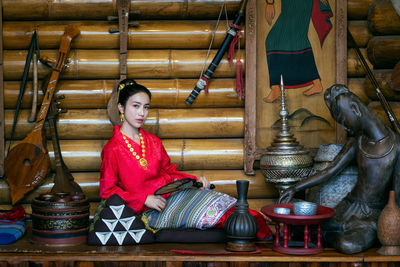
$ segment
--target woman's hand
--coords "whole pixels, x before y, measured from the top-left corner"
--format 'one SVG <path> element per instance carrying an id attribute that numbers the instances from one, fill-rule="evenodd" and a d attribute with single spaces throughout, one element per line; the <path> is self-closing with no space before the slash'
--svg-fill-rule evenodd
<path id="1" fill-rule="evenodd" d="M 284 191 L 283 192 L 278 201 L 279 204 L 284 203 L 289 203 L 293 198 L 296 191 L 294 186 L 288 188 Z"/>
<path id="2" fill-rule="evenodd" d="M 197 181 L 202 183 L 203 185 L 201 189 L 209 189 L 210 187 L 210 183 L 206 177 L 204 176 L 200 176 Z"/>
<path id="3" fill-rule="evenodd" d="M 158 196 L 152 195 L 148 195 L 146 199 L 145 204 L 146 206 L 152 209 L 154 209 L 160 212 L 165 208 L 166 204 L 166 199 L 163 198 L 163 197 L 156 195 Z"/>
<path id="4" fill-rule="evenodd" d="M 268 24 L 271 25 L 275 15 L 275 9 L 273 4 L 267 4 L 266 11 L 266 19 Z"/>

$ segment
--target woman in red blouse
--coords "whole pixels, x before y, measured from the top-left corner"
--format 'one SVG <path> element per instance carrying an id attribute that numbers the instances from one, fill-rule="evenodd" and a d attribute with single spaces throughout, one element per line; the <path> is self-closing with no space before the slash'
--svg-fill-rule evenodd
<path id="1" fill-rule="evenodd" d="M 120 83 L 119 91 L 118 106 L 121 115 L 122 125 L 113 127 L 113 136 L 105 146 L 101 154 L 102 162 L 100 171 L 101 175 L 100 180 L 100 195 L 104 200 L 114 194 L 118 194 L 125 202 L 130 207 L 138 214 L 140 214 L 149 209 L 154 209 L 161 212 L 166 206 L 166 199 L 170 196 L 167 194 L 162 196 L 154 195 L 154 192 L 159 188 L 171 182 L 185 178 L 193 178 L 203 183 L 203 189 L 209 188 L 210 184 L 208 180 L 204 177 L 197 177 L 177 171 L 175 164 L 171 165 L 169 157 L 164 148 L 160 139 L 154 135 L 141 129 L 148 115 L 151 96 L 150 90 L 130 79 L 126 79 Z M 266 224 L 264 217 L 259 213 L 255 211 L 251 211 L 258 222 L 259 228 L 258 238 L 264 238 L 271 235 L 270 230 Z M 234 212 L 234 207 L 227 211 L 214 227 L 223 228 L 224 223 L 230 214 Z"/>

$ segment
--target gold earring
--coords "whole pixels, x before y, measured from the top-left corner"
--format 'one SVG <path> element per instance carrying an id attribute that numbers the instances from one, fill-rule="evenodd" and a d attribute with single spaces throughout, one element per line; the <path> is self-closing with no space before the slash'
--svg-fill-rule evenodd
<path id="1" fill-rule="evenodd" d="M 125 120 L 124 116 L 124 112 L 121 112 L 120 117 L 121 122 L 124 122 L 124 118 Z"/>

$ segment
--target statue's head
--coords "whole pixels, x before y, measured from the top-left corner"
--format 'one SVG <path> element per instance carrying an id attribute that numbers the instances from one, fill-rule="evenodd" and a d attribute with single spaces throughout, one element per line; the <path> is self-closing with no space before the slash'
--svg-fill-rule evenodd
<path id="1" fill-rule="evenodd" d="M 349 132 L 354 134 L 361 130 L 361 125 L 363 121 L 363 112 L 369 112 L 368 109 L 356 95 L 349 91 L 349 89 L 344 85 L 339 84 L 335 84 L 326 90 L 324 96 L 325 102 L 329 109 L 333 118 L 340 124 Z"/>

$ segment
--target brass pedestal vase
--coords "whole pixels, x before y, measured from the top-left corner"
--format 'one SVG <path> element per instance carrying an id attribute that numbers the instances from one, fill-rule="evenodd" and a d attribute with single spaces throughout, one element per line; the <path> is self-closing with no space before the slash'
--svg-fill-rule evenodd
<path id="1" fill-rule="evenodd" d="M 238 196 L 238 200 L 235 206 L 235 212 L 229 216 L 225 224 L 225 230 L 228 240 L 227 244 L 226 249 L 230 251 L 241 251 L 246 252 L 255 251 L 256 249 L 255 243 L 254 243 L 258 229 L 258 225 L 255 219 L 248 209 L 247 196 L 249 181 L 243 180 L 236 181 Z"/>
<path id="2" fill-rule="evenodd" d="M 389 195 L 389 199 L 387 204 L 382 211 L 379 218 L 377 228 L 377 232 L 378 238 L 382 245 L 382 246 L 377 252 L 384 255 L 400 255 L 400 209 L 397 205 L 395 199 L 395 191 L 390 191 Z"/>
<path id="3" fill-rule="evenodd" d="M 283 80 L 281 76 L 281 108 L 280 113 L 281 121 L 281 130 L 276 136 L 271 145 L 263 155 L 260 160 L 260 166 L 266 182 L 274 183 L 280 193 L 291 185 L 306 178 L 309 174 L 312 168 L 313 162 L 312 158 L 307 150 L 304 149 L 296 140 L 293 134 L 289 132 L 288 117 L 288 111 L 286 108 Z"/>

